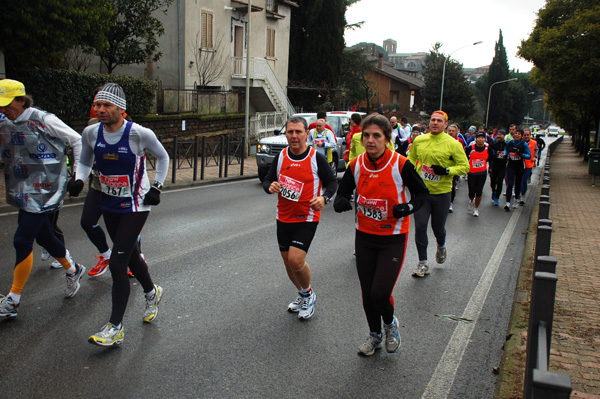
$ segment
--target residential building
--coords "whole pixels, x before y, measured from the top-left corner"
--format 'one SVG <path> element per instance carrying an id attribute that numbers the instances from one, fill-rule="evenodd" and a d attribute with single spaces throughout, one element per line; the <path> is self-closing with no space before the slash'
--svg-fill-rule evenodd
<path id="1" fill-rule="evenodd" d="M 372 54 L 367 54 L 367 57 L 372 60 L 377 60 L 375 67 L 367 74 L 367 80 L 373 82 L 371 87 L 376 93 L 372 103 L 395 104 L 399 105 L 397 111 L 406 115 L 410 112 L 417 112 L 421 110 L 423 102 L 422 91 L 426 85 L 423 80 L 412 75 L 395 69 L 393 63 L 385 61 L 381 53 L 377 57 Z M 365 107 L 366 103 L 360 105 Z"/>
<path id="2" fill-rule="evenodd" d="M 165 32 L 158 39 L 162 57 L 156 62 L 149 60 L 145 64 L 118 66 L 112 73 L 134 76 L 143 76 L 160 81 L 163 88 L 238 91 L 246 91 L 246 69 L 249 64 L 250 88 L 250 112 L 294 112 L 287 98 L 289 37 L 291 20 L 291 8 L 299 6 L 291 0 L 252 0 L 252 11 L 249 21 L 248 0 L 175 0 L 165 13 L 157 11 L 156 16 L 163 24 Z M 95 59 L 88 71 L 104 72 L 99 60 Z M 251 40 L 247 46 L 247 37 Z"/>

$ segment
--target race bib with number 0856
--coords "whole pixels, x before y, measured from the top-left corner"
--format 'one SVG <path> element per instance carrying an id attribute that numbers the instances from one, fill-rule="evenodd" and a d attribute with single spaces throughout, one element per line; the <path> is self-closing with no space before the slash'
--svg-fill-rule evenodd
<path id="1" fill-rule="evenodd" d="M 280 194 L 282 197 L 295 202 L 298 202 L 302 193 L 304 183 L 291 178 L 284 175 L 279 175 L 280 190 Z"/>

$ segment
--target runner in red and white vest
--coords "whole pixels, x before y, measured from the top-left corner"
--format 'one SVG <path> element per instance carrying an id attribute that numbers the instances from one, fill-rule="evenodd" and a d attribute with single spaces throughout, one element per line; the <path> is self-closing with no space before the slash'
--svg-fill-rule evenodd
<path id="1" fill-rule="evenodd" d="M 478 209 L 481 202 L 483 190 L 487 176 L 489 152 L 488 145 L 485 132 L 480 131 L 476 135 L 475 140 L 468 146 L 466 150 L 469 161 L 470 169 L 468 175 L 468 194 L 469 198 L 468 211 L 473 212 L 473 216 L 478 217 L 480 213 Z"/>
<path id="2" fill-rule="evenodd" d="M 289 277 L 298 290 L 298 298 L 288 305 L 288 311 L 298 313 L 298 319 L 309 319 L 314 314 L 316 295 L 311 286 L 311 271 L 306 261 L 306 255 L 316 231 L 322 209 L 327 204 L 337 188 L 337 180 L 325 157 L 307 143 L 308 134 L 306 121 L 303 117 L 293 116 L 286 123 L 286 136 L 289 146 L 277 154 L 263 182 L 263 189 L 270 194 L 278 194 L 276 218 L 277 222 L 277 236 L 280 252 Z M 325 191 L 321 194 L 323 186 Z"/>
<path id="3" fill-rule="evenodd" d="M 363 305 L 370 332 L 365 342 L 359 346 L 358 353 L 365 356 L 372 356 L 381 345 L 384 338 L 380 327 L 383 320 L 385 333 L 385 345 L 387 352 L 396 352 L 400 344 L 397 319 L 394 315 L 394 304 L 392 293 L 404 261 L 410 222 L 409 215 L 419 208 L 428 190 L 410 161 L 404 156 L 385 147 L 391 139 L 391 126 L 387 118 L 378 114 L 372 114 L 363 120 L 361 140 L 366 150 L 351 161 L 341 181 L 334 204 L 335 212 L 342 212 L 352 210 L 350 200 L 355 188 L 357 193 L 357 207 L 355 241 L 357 270 L 362 293 Z M 406 186 L 410 191 L 411 201 L 407 201 Z"/>

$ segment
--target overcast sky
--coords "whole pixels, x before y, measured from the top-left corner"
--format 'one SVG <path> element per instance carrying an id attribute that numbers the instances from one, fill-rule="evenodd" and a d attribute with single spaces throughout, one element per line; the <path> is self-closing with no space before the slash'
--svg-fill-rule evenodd
<path id="1" fill-rule="evenodd" d="M 411 1 L 389 0 L 361 0 L 347 9 L 346 16 L 348 24 L 365 21 L 360 29 L 346 31 L 345 36 L 346 45 L 351 46 L 360 42 L 372 42 L 381 46 L 386 39 L 397 40 L 397 53 L 429 52 L 437 41 L 443 44 L 441 51 L 447 54 L 453 53 L 452 58 L 459 61 L 467 68 L 474 68 L 491 64 L 495 52 L 495 44 L 498 40 L 501 28 L 510 69 L 518 69 L 522 72 L 528 72 L 534 65 L 516 56 L 521 40 L 526 40 L 535 25 L 538 10 L 546 5 L 546 0 L 423 0 Z M 477 41 L 484 42 L 475 46 L 468 46 Z"/>

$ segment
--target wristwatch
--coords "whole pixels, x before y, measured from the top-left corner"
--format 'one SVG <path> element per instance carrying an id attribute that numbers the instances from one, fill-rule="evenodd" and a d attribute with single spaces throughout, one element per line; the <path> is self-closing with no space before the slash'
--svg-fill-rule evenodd
<path id="1" fill-rule="evenodd" d="M 330 198 L 327 196 L 325 195 L 321 196 L 324 198 L 325 202 L 325 204 L 328 204 L 330 202 Z"/>
<path id="2" fill-rule="evenodd" d="M 153 185 L 153 187 L 159 190 L 162 190 L 163 186 L 163 184 L 158 181 L 155 181 Z"/>

